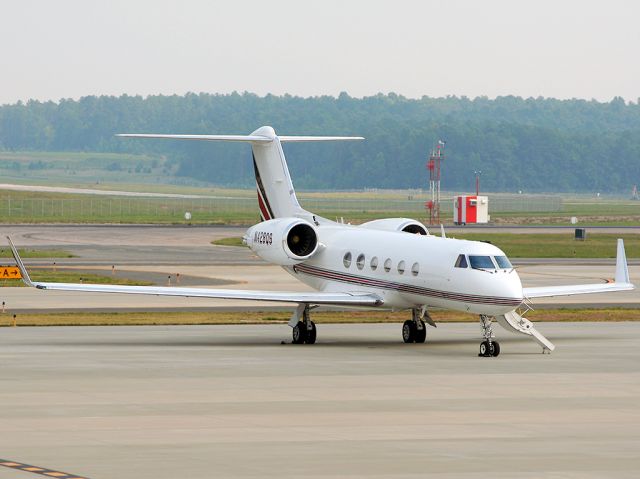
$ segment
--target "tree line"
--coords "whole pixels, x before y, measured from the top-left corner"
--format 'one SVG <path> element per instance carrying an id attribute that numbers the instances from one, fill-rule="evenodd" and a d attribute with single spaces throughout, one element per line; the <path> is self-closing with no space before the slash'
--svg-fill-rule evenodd
<path id="1" fill-rule="evenodd" d="M 429 152 L 439 139 L 446 142 L 442 179 L 444 190 L 473 190 L 475 170 L 482 170 L 482 188 L 493 191 L 553 192 L 558 191 L 627 193 L 640 178 L 640 105 L 615 98 L 610 102 L 505 96 L 494 99 L 458 97 L 409 99 L 394 93 L 355 99 L 344 92 L 337 97 L 262 96 L 235 92 L 231 94 L 189 94 L 182 96 L 90 96 L 79 99 L 43 102 L 35 101 L 0 106 L 0 150 L 125 152 L 161 155 L 177 165 L 177 174 L 227 186 L 250 186 L 253 181 L 251 156 L 246 145 L 122 139 L 114 137 L 115 133 L 131 132 L 217 134 L 246 134 L 263 125 L 271 125 L 282 135 L 359 135 L 367 137 L 365 142 L 285 144 L 290 168 L 296 187 L 309 189 L 426 188 L 428 174 L 425 165 Z"/>

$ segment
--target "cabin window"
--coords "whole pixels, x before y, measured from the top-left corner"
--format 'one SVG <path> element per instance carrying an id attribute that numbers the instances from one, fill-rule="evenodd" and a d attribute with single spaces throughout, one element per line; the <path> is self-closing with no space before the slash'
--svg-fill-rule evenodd
<path id="1" fill-rule="evenodd" d="M 490 256 L 470 255 L 469 260 L 471 268 L 476 269 L 495 269 L 495 266 Z"/>
<path id="2" fill-rule="evenodd" d="M 404 274 L 405 270 L 405 261 L 401 261 L 398 263 L 397 270 L 399 274 Z"/>
<path id="3" fill-rule="evenodd" d="M 357 268 L 361 271 L 364 267 L 365 263 L 365 256 L 364 254 L 360 254 L 357 258 L 356 263 Z"/>
<path id="4" fill-rule="evenodd" d="M 386 259 L 384 263 L 384 268 L 385 272 L 389 272 L 391 270 L 391 266 L 392 264 L 391 259 Z"/>
<path id="5" fill-rule="evenodd" d="M 378 258 L 375 256 L 371 258 L 370 264 L 370 268 L 374 271 L 377 269 L 378 265 Z"/>
<path id="6" fill-rule="evenodd" d="M 417 276 L 419 272 L 419 265 L 417 262 L 412 265 L 411 272 L 413 276 Z"/>
<path id="7" fill-rule="evenodd" d="M 495 256 L 494 258 L 496 262 L 501 269 L 509 269 L 513 268 L 513 267 L 509 260 L 506 256 Z"/>
<path id="8" fill-rule="evenodd" d="M 345 268 L 349 268 L 351 264 L 352 258 L 351 252 L 348 252 L 344 255 L 343 259 L 343 263 L 345 267 Z"/>
<path id="9" fill-rule="evenodd" d="M 468 267 L 466 257 L 464 254 L 460 254 L 457 259 L 455 265 L 455 267 L 460 268 L 466 268 Z"/>

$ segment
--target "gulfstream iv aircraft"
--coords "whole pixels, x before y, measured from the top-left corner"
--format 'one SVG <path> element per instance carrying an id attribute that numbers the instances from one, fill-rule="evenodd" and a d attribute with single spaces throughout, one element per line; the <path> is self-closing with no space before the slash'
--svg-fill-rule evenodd
<path id="1" fill-rule="evenodd" d="M 140 138 L 157 138 L 181 140 L 248 142 L 252 149 L 261 222 L 248 229 L 243 239 L 247 246 L 265 261 L 280 266 L 297 279 L 317 290 L 313 292 L 284 292 L 166 287 L 128 286 L 33 282 L 10 239 L 12 250 L 26 284 L 44 291 L 54 290 L 273 301 L 298 304 L 289 323 L 293 331 L 293 342 L 311 344 L 316 341 L 316 328 L 309 311 L 319 306 L 359 307 L 410 311 L 412 316 L 403 323 L 402 336 L 405 343 L 424 343 L 426 336 L 426 323 L 436 326 L 428 311 L 436 309 L 446 309 L 478 314 L 483 338 L 480 347 L 480 356 L 497 356 L 501 350 L 492 330 L 492 320 L 496 320 L 508 330 L 530 336 L 542 346 L 543 350 L 552 351 L 555 347 L 523 315 L 530 310 L 529 301 L 545 297 L 630 290 L 634 288 L 630 281 L 622 240 L 618 240 L 615 283 L 523 288 L 518 274 L 505 254 L 494 245 L 482 242 L 460 240 L 431 235 L 421 222 L 404 218 L 394 218 L 372 221 L 356 226 L 337 223 L 318 216 L 304 209 L 297 200 L 281 144 L 285 142 L 358 140 L 362 137 L 329 137 L 277 136 L 273 128 L 265 126 L 248 135 L 190 135 L 124 134 L 118 136 Z"/>

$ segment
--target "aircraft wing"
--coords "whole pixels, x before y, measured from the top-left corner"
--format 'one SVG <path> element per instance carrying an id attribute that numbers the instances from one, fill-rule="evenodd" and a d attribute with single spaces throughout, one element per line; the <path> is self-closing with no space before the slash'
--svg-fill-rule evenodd
<path id="1" fill-rule="evenodd" d="M 265 301 L 343 306 L 381 306 L 384 301 L 379 295 L 363 292 L 341 292 L 334 293 L 312 292 L 281 292 L 254 290 L 240 290 L 150 286 L 136 286 L 43 282 L 33 282 L 11 239 L 7 237 L 17 264 L 26 285 L 42 290 L 75 291 L 84 292 L 134 294 L 165 296 L 173 296 L 230 299 Z"/>
<path id="2" fill-rule="evenodd" d="M 565 286 L 541 287 L 523 288 L 524 296 L 528 299 L 561 296 L 566 296 L 582 294 L 602 293 L 607 292 L 634 290 L 634 284 L 603 283 L 599 284 L 569 285 Z"/>
<path id="3" fill-rule="evenodd" d="M 523 293 L 526 298 L 530 299 L 547 297 L 564 296 L 583 294 L 599 293 L 634 290 L 635 286 L 630 281 L 623 240 L 618 238 L 617 247 L 616 269 L 614 282 L 590 284 L 558 286 L 523 288 Z"/>

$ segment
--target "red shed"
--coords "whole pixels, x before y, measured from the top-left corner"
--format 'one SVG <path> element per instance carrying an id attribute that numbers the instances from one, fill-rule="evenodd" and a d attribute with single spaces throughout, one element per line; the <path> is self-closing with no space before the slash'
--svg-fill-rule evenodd
<path id="1" fill-rule="evenodd" d="M 489 219 L 488 208 L 488 197 L 484 196 L 459 195 L 454 197 L 454 224 L 459 225 L 488 223 Z"/>

